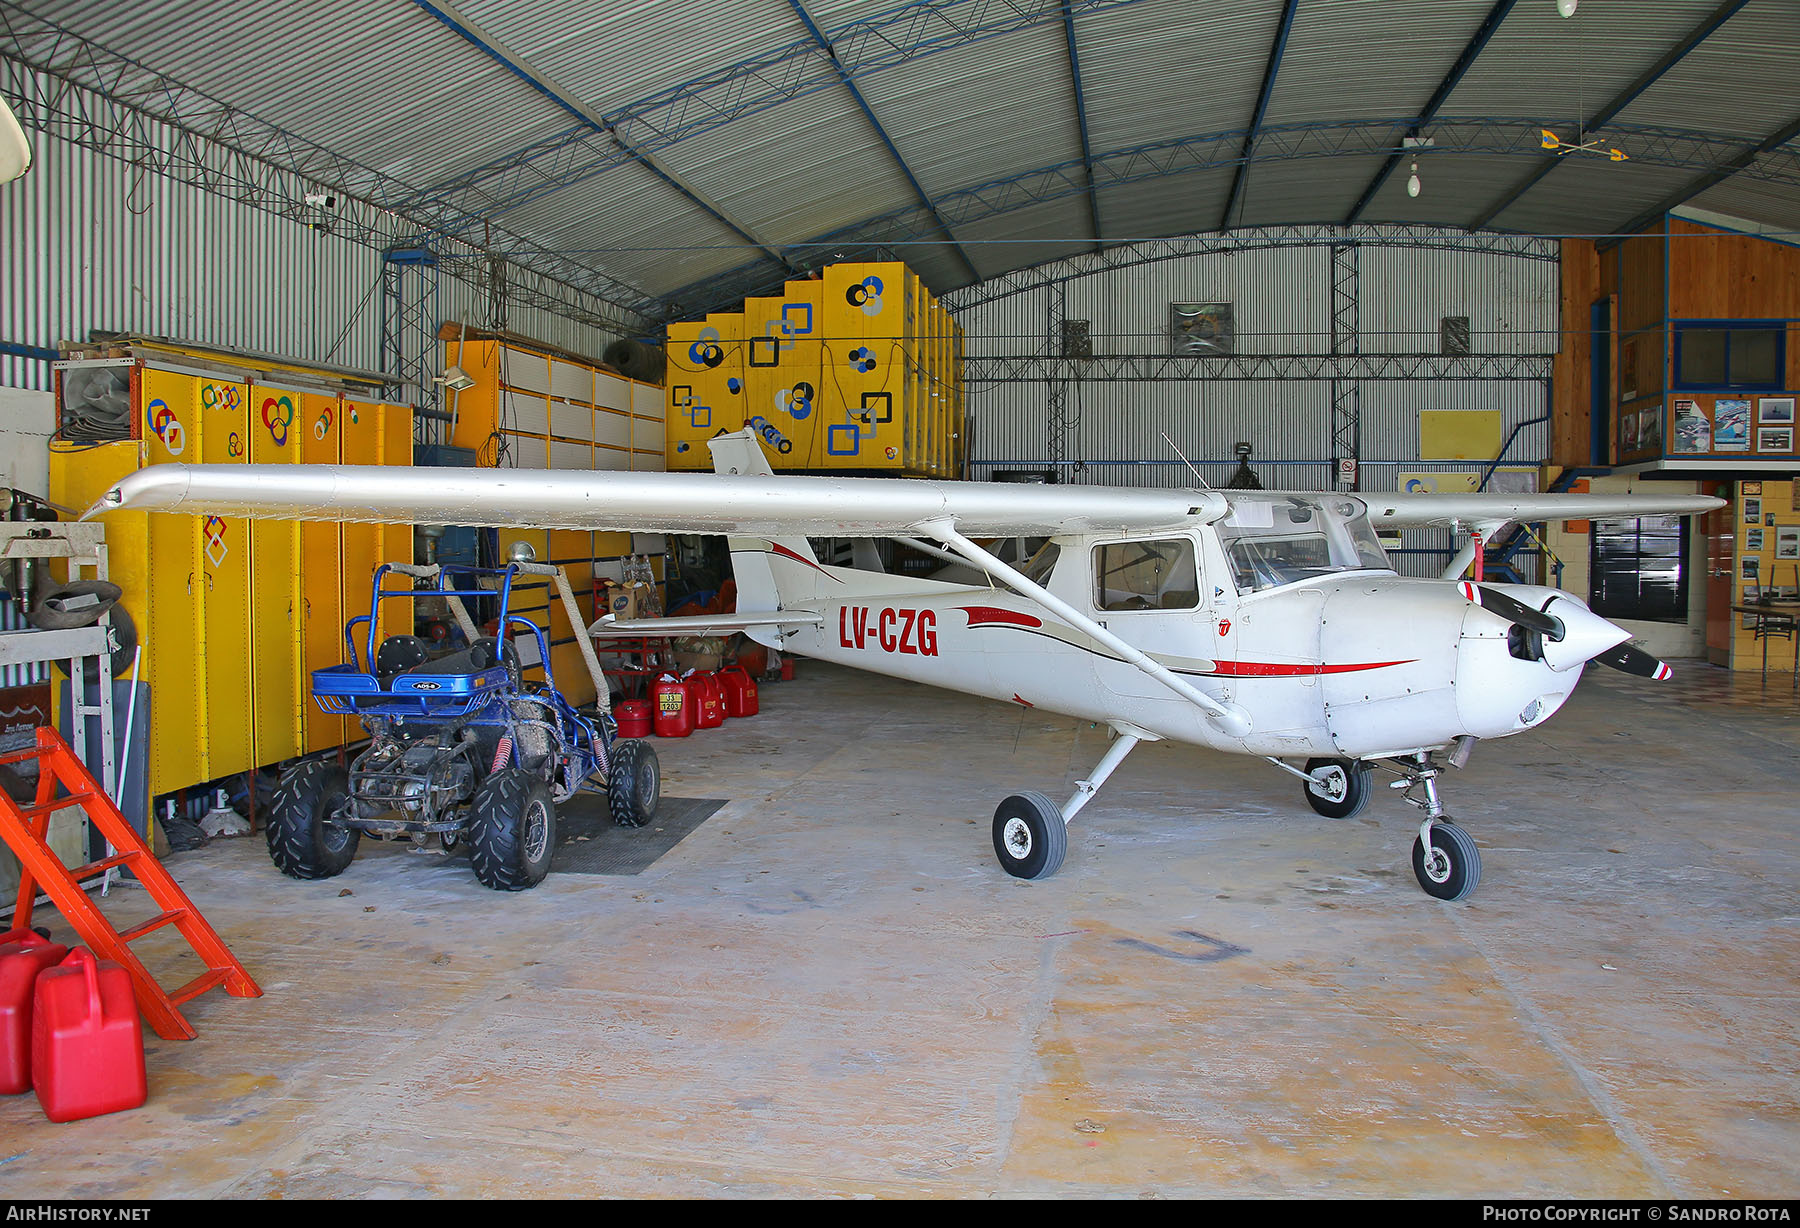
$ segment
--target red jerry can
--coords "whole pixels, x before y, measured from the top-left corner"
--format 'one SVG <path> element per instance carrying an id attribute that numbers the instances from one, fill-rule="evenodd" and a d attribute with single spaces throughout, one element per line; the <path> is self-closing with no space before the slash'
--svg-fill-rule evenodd
<path id="1" fill-rule="evenodd" d="M 0 934 L 0 1094 L 12 1095 L 30 1091 L 32 1084 L 31 1057 L 31 1022 L 35 983 L 40 972 L 58 964 L 67 953 L 67 947 L 50 941 L 30 930 L 14 930 Z"/>
<path id="2" fill-rule="evenodd" d="M 735 666 L 719 671 L 719 678 L 725 689 L 725 703 L 727 716 L 734 718 L 753 716 L 759 712 L 758 690 L 754 680 L 746 670 Z"/>
<path id="3" fill-rule="evenodd" d="M 650 735 L 653 727 L 652 704 L 647 700 L 628 700 L 619 703 L 613 707 L 617 736 L 629 738 L 642 738 Z"/>
<path id="4" fill-rule="evenodd" d="M 687 737 L 695 730 L 695 698 L 687 684 L 669 675 L 665 675 L 652 686 L 653 724 L 655 734 L 660 737 Z"/>
<path id="5" fill-rule="evenodd" d="M 696 727 L 702 729 L 721 727 L 726 718 L 724 699 L 724 689 L 714 672 L 695 672 L 689 679 L 690 689 L 697 695 L 696 710 Z"/>
<path id="6" fill-rule="evenodd" d="M 148 1096 L 141 1023 L 129 975 L 117 962 L 97 960 L 86 948 L 76 948 L 59 966 L 44 971 L 37 980 L 32 1026 L 32 1083 L 48 1119 L 60 1123 L 142 1106 Z"/>

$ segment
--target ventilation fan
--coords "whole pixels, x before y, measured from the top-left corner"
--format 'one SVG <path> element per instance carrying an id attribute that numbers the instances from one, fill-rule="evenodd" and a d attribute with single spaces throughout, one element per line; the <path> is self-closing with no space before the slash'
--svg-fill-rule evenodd
<path id="1" fill-rule="evenodd" d="M 131 429 L 130 366 L 105 366 L 101 367 L 72 367 L 63 371 L 59 438 L 76 442 L 102 442 L 130 439 Z"/>

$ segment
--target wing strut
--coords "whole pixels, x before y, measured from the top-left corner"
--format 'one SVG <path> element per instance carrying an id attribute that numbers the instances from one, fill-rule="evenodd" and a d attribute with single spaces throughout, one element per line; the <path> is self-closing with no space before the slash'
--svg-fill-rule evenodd
<path id="1" fill-rule="evenodd" d="M 1124 660 L 1207 712 L 1212 724 L 1228 736 L 1242 738 L 1250 732 L 1251 723 L 1247 713 L 1235 704 L 1224 704 L 1200 691 L 1185 680 L 1078 611 L 962 535 L 947 521 L 935 520 L 917 526 L 924 534 L 938 541 L 975 566 L 1002 581 L 1022 595 L 1027 596 L 1120 655 Z"/>

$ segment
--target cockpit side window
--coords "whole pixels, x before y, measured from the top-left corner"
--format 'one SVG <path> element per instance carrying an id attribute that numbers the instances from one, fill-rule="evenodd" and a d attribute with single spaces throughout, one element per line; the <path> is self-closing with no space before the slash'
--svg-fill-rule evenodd
<path id="1" fill-rule="evenodd" d="M 1194 544 L 1190 538 L 1176 538 L 1106 544 L 1093 549 L 1095 585 L 1094 602 L 1098 610 L 1110 612 L 1195 609 L 1199 604 L 1199 584 Z"/>

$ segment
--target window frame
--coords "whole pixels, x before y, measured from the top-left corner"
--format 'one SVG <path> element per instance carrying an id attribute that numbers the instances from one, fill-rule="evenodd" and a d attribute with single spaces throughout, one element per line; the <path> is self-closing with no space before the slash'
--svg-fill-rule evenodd
<path id="1" fill-rule="evenodd" d="M 1774 319 L 1758 320 L 1726 320 L 1684 319 L 1670 321 L 1672 335 L 1671 391 L 1703 391 L 1707 390 L 1765 392 L 1785 390 L 1787 321 Z M 1731 340 L 1734 335 L 1747 332 L 1773 333 L 1775 342 L 1774 377 L 1771 381 L 1731 381 Z M 1723 333 L 1726 339 L 1723 381 L 1699 381 L 1684 378 L 1683 351 L 1688 335 L 1702 331 Z"/>

